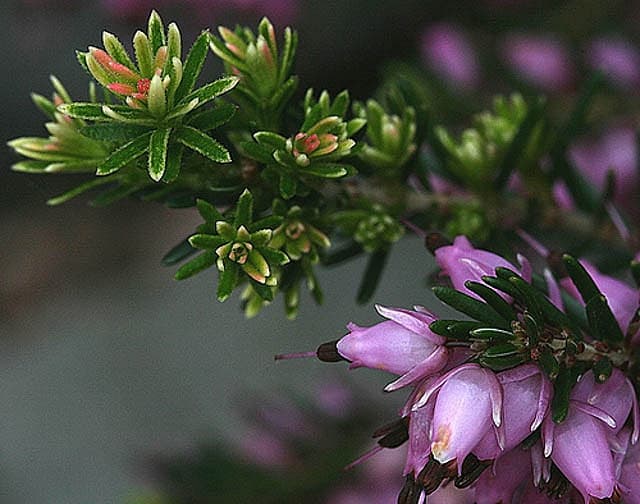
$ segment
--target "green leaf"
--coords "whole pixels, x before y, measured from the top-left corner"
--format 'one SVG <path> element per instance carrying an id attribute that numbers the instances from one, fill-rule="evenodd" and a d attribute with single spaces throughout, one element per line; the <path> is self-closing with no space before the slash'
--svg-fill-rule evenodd
<path id="1" fill-rule="evenodd" d="M 330 250 L 329 252 L 322 256 L 322 265 L 329 266 L 339 264 L 362 254 L 363 250 L 361 245 L 355 241 L 351 241 L 350 243 L 336 250 L 335 248 Z"/>
<path id="2" fill-rule="evenodd" d="M 48 118 L 53 119 L 55 118 L 54 114 L 56 111 L 56 106 L 53 102 L 41 95 L 36 93 L 31 93 L 31 98 L 33 102 Z"/>
<path id="3" fill-rule="evenodd" d="M 238 278 L 239 268 L 236 263 L 224 259 L 224 270 L 220 272 L 219 276 L 217 292 L 217 298 L 220 302 L 224 302 L 232 293 L 237 283 Z"/>
<path id="4" fill-rule="evenodd" d="M 526 358 L 520 351 L 518 347 L 511 343 L 506 342 L 495 345 L 483 352 L 479 358 L 479 362 L 484 366 L 496 371 L 500 371 L 511 368 L 523 363 Z"/>
<path id="5" fill-rule="evenodd" d="M 217 256 L 214 252 L 208 251 L 199 255 L 182 266 L 175 272 L 175 280 L 182 280 L 190 277 L 212 266 L 216 261 Z"/>
<path id="6" fill-rule="evenodd" d="M 281 173 L 279 180 L 279 191 L 281 196 L 286 200 L 293 198 L 296 194 L 297 190 L 297 180 L 292 176 L 285 173 Z"/>
<path id="7" fill-rule="evenodd" d="M 123 184 L 118 186 L 100 193 L 100 194 L 90 201 L 90 205 L 94 207 L 104 207 L 121 200 L 137 192 L 141 186 L 125 184 Z"/>
<path id="8" fill-rule="evenodd" d="M 260 253 L 262 254 L 269 264 L 284 265 L 290 262 L 289 258 L 284 252 L 270 248 L 264 247 L 260 247 Z"/>
<path id="9" fill-rule="evenodd" d="M 331 106 L 329 110 L 329 115 L 335 115 L 343 118 L 347 111 L 349 104 L 349 94 L 347 90 L 343 90 L 343 91 L 336 95 Z"/>
<path id="10" fill-rule="evenodd" d="M 538 290 L 519 276 L 513 276 L 508 279 L 521 293 L 527 310 L 536 321 L 542 321 L 543 316 L 539 301 L 541 296 Z"/>
<path id="11" fill-rule="evenodd" d="M 483 327 L 481 323 L 474 321 L 462 321 L 454 320 L 440 319 L 431 323 L 429 327 L 435 333 L 445 337 L 455 339 L 455 340 L 466 341 L 469 339 L 471 331 L 479 329 Z"/>
<path id="12" fill-rule="evenodd" d="M 303 168 L 299 168 L 299 171 L 308 174 L 325 178 L 340 178 L 346 176 L 351 176 L 357 173 L 357 170 L 353 166 L 345 164 L 327 163 L 313 162 L 308 166 Z"/>
<path id="13" fill-rule="evenodd" d="M 236 76 L 230 76 L 221 78 L 198 89 L 184 97 L 180 103 L 187 103 L 196 98 L 199 100 L 196 108 L 205 104 L 217 97 L 231 90 L 238 84 L 239 80 Z"/>
<path id="14" fill-rule="evenodd" d="M 516 320 L 516 314 L 511 305 L 508 303 L 492 289 L 480 283 L 471 281 L 468 281 L 464 283 L 467 288 L 479 296 L 506 320 Z"/>
<path id="15" fill-rule="evenodd" d="M 181 166 L 182 157 L 184 150 L 184 145 L 172 143 L 169 147 L 164 175 L 162 179 L 163 182 L 168 183 L 175 181 L 179 174 Z"/>
<path id="16" fill-rule="evenodd" d="M 190 115 L 187 124 L 197 129 L 204 131 L 213 130 L 226 123 L 234 116 L 238 107 L 235 105 L 221 100 L 215 107 Z"/>
<path id="17" fill-rule="evenodd" d="M 253 218 L 253 197 L 251 193 L 248 189 L 245 189 L 239 198 L 237 203 L 233 225 L 236 229 L 242 226 L 248 227 Z"/>
<path id="18" fill-rule="evenodd" d="M 57 109 L 62 114 L 75 118 L 88 120 L 103 121 L 109 119 L 103 112 L 101 104 L 77 102 L 73 103 L 65 103 L 58 106 Z"/>
<path id="19" fill-rule="evenodd" d="M 79 130 L 81 134 L 89 138 L 102 141 L 111 142 L 127 142 L 149 131 L 149 127 L 138 125 L 114 123 L 108 123 L 104 122 L 88 125 L 83 127 Z"/>
<path id="20" fill-rule="evenodd" d="M 149 140 L 151 136 L 151 132 L 149 132 L 125 144 L 116 150 L 100 165 L 98 167 L 96 174 L 101 176 L 110 174 L 118 170 L 145 153 L 149 147 Z"/>
<path id="21" fill-rule="evenodd" d="M 613 366 L 609 358 L 603 357 L 595 363 L 592 369 L 595 379 L 597 383 L 604 383 L 611 375 L 613 371 Z"/>
<path id="22" fill-rule="evenodd" d="M 560 365 L 558 361 L 549 348 L 545 348 L 541 353 L 540 357 L 538 362 L 543 371 L 551 381 L 556 380 L 559 374 L 560 370 Z"/>
<path id="23" fill-rule="evenodd" d="M 141 31 L 137 31 L 134 36 L 133 41 L 135 55 L 138 63 L 140 72 L 144 76 L 150 76 L 154 70 L 154 59 L 155 55 L 153 51 L 147 35 Z"/>
<path id="24" fill-rule="evenodd" d="M 534 104 L 530 107 L 526 116 L 520 125 L 503 158 L 498 169 L 498 174 L 495 181 L 495 185 L 499 188 L 503 188 L 509 179 L 512 173 L 518 166 L 518 162 L 525 150 L 533 132 L 540 120 L 544 115 L 546 103 L 545 98 L 538 98 Z"/>
<path id="25" fill-rule="evenodd" d="M 176 101 L 180 101 L 184 96 L 191 92 L 202 69 L 208 50 L 209 31 L 204 30 L 196 40 L 190 50 L 184 63 L 182 80 L 175 94 Z"/>
<path id="26" fill-rule="evenodd" d="M 490 306 L 468 295 L 450 288 L 437 286 L 432 288 L 433 292 L 440 300 L 458 311 L 467 315 L 474 319 L 490 325 L 490 326 L 505 329 L 510 329 L 510 324 Z"/>
<path id="27" fill-rule="evenodd" d="M 522 293 L 511 283 L 507 279 L 495 277 L 487 276 L 483 276 L 482 279 L 486 284 L 509 295 L 515 299 L 522 300 Z"/>
<path id="28" fill-rule="evenodd" d="M 102 37 L 104 47 L 106 51 L 114 60 L 135 71 L 135 67 L 122 43 L 120 41 L 114 34 L 104 31 Z"/>
<path id="29" fill-rule="evenodd" d="M 588 303 L 593 298 L 601 295 L 601 293 L 590 275 L 578 260 L 567 254 L 563 255 L 563 261 L 570 277 L 580 294 L 584 303 Z"/>
<path id="30" fill-rule="evenodd" d="M 154 54 L 157 52 L 160 47 L 165 45 L 166 43 L 164 28 L 162 21 L 158 13 L 154 9 L 150 15 L 148 22 L 148 35 L 152 50 Z"/>
<path id="31" fill-rule="evenodd" d="M 194 254 L 197 250 L 190 244 L 188 239 L 185 239 L 175 246 L 164 255 L 161 261 L 164 266 L 170 266 L 178 263 L 190 256 Z"/>
<path id="32" fill-rule="evenodd" d="M 615 317 L 612 312 L 604 295 L 599 295 L 590 299 L 586 304 L 585 309 L 592 334 L 595 338 L 614 345 L 619 345 L 624 339 L 624 335 Z"/>
<path id="33" fill-rule="evenodd" d="M 231 157 L 229 151 L 218 142 L 204 133 L 192 127 L 183 125 L 176 130 L 176 140 L 189 148 L 210 159 L 218 163 L 227 163 L 231 162 Z"/>
<path id="34" fill-rule="evenodd" d="M 370 255 L 357 295 L 357 302 L 360 304 L 366 304 L 372 297 L 376 290 L 380 280 L 388 257 L 389 251 L 387 248 L 382 250 L 377 250 Z"/>
<path id="35" fill-rule="evenodd" d="M 274 291 L 273 287 L 266 285 L 261 284 L 251 279 L 250 282 L 253 289 L 263 300 L 269 302 L 273 301 L 274 297 Z"/>
<path id="36" fill-rule="evenodd" d="M 560 423 L 566 419 L 569 409 L 569 401 L 571 390 L 575 384 L 579 375 L 578 375 L 576 367 L 568 368 L 566 366 L 562 365 L 559 370 L 554 386 L 554 395 L 552 401 L 552 417 L 554 422 Z"/>
<path id="37" fill-rule="evenodd" d="M 503 351 L 504 349 L 501 347 L 496 350 L 496 355 L 490 355 L 484 354 L 479 357 L 479 363 L 483 366 L 497 372 L 513 368 L 526 362 L 527 357 L 519 353 Z"/>
<path id="38" fill-rule="evenodd" d="M 104 184 L 111 183 L 114 181 L 108 178 L 100 178 L 98 179 L 93 179 L 78 186 L 56 197 L 52 198 L 47 201 L 47 204 L 51 206 L 55 206 L 65 202 L 89 190 Z"/>
<path id="39" fill-rule="evenodd" d="M 203 218 L 207 223 L 214 223 L 224 219 L 222 215 L 213 205 L 206 201 L 202 199 L 197 199 L 196 204 L 198 211 Z"/>
<path id="40" fill-rule="evenodd" d="M 148 172 L 151 178 L 157 182 L 161 180 L 164 174 L 166 168 L 168 144 L 171 128 L 156 129 L 150 137 L 148 163 Z"/>
<path id="41" fill-rule="evenodd" d="M 200 249 L 209 249 L 214 250 L 227 242 L 227 240 L 220 236 L 208 234 L 196 234 L 191 236 L 188 240 L 191 246 Z"/>
<path id="42" fill-rule="evenodd" d="M 14 171 L 24 173 L 42 173 L 49 164 L 49 161 L 44 160 L 24 160 L 26 161 L 21 161 L 12 165 L 11 168 Z"/>
<path id="43" fill-rule="evenodd" d="M 250 142 L 249 141 L 240 143 L 240 147 L 242 154 L 263 164 L 269 164 L 274 162 L 271 151 L 259 144 L 255 142 Z"/>
<path id="44" fill-rule="evenodd" d="M 513 332 L 500 329 L 494 328 L 481 327 L 470 331 L 471 336 L 476 339 L 487 340 L 495 342 L 503 342 L 515 339 L 515 336 Z"/>
<path id="45" fill-rule="evenodd" d="M 282 136 L 276 133 L 268 131 L 259 131 L 255 133 L 254 132 L 253 137 L 259 144 L 264 145 L 273 149 L 286 149 L 286 139 Z"/>

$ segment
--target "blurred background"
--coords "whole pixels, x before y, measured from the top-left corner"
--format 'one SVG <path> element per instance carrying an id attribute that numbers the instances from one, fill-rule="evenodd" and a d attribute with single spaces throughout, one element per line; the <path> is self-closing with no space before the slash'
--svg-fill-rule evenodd
<path id="1" fill-rule="evenodd" d="M 401 70 L 422 81 L 438 120 L 450 125 L 488 106 L 494 93 L 518 90 L 528 95 L 546 93 L 561 113 L 569 108 L 582 83 L 595 69 L 605 73 L 610 87 L 594 112 L 608 118 L 574 147 L 586 166 L 595 158 L 634 171 L 640 66 L 640 2 L 489 0 L 449 1 L 385 0 L 5 0 L 0 4 L 3 116 L 0 126 L 0 258 L 0 503 L 286 502 L 331 502 L 335 503 L 394 502 L 396 489 L 401 486 L 402 452 L 382 470 L 375 462 L 348 475 L 340 469 L 371 446 L 370 430 L 394 419 L 402 397 L 382 398 L 384 379 L 364 369 L 348 374 L 345 365 L 303 361 L 273 362 L 275 353 L 310 349 L 343 335 L 348 320 L 364 325 L 377 321 L 372 306 L 356 306 L 355 293 L 365 264 L 361 260 L 320 272 L 327 302 L 319 308 L 306 298 L 297 321 L 287 322 L 279 303 L 246 321 L 235 298 L 221 306 L 215 299 L 215 275 L 203 274 L 179 284 L 172 279 L 172 271 L 159 265 L 163 254 L 187 235 L 201 221 L 197 213 L 127 200 L 107 209 L 91 207 L 81 198 L 51 209 L 44 202 L 76 182 L 69 176 L 43 177 L 12 173 L 9 166 L 18 160 L 3 143 L 18 136 L 44 135 L 43 118 L 29 100 L 30 91 L 50 95 L 49 74 L 56 73 L 75 98 L 85 98 L 88 77 L 76 62 L 74 50 L 101 44 L 101 30 L 108 29 L 128 44 L 136 28 L 144 26 L 150 8 L 158 8 L 165 22 L 177 21 L 187 46 L 203 28 L 240 23 L 252 26 L 266 13 L 279 29 L 292 23 L 301 35 L 296 66 L 302 90 L 311 85 L 335 92 L 348 87 L 354 99 L 367 99 L 385 78 Z M 396 247 L 375 300 L 390 305 L 435 304 L 425 284 L 433 263 L 417 238 L 409 237 Z M 210 57 L 205 76 L 221 72 Z M 363 485 L 379 499 L 364 494 Z"/>

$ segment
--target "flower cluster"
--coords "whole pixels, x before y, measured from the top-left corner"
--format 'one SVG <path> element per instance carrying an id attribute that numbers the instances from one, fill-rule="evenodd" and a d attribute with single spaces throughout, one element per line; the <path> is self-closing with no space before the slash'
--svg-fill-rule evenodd
<path id="1" fill-rule="evenodd" d="M 436 287 L 436 296 L 476 320 L 445 320 L 417 305 L 413 310 L 375 306 L 387 320 L 366 328 L 350 323 L 348 335 L 319 347 L 315 356 L 326 362 L 348 361 L 351 368 L 364 367 L 383 370 L 398 376 L 384 388 L 387 392 L 410 386 L 411 393 L 400 413 L 402 419 L 379 431 L 378 447 L 393 448 L 407 442 L 408 450 L 404 473 L 407 480 L 398 500 L 402 504 L 419 503 L 428 494 L 438 495 L 452 481 L 463 502 L 492 504 L 498 502 L 585 502 L 637 502 L 637 442 L 640 435 L 640 414 L 631 369 L 640 293 L 621 281 L 604 275 L 587 262 L 564 257 L 565 270 L 554 277 L 547 268 L 544 273 L 545 290 L 537 290 L 531 283 L 536 276 L 528 260 L 518 255 L 519 268 L 499 255 L 475 247 L 461 235 L 451 245 L 434 238 L 435 260 L 454 288 Z M 577 327 L 564 303 L 583 301 L 587 317 L 586 327 Z M 599 333 L 611 321 L 625 337 Z"/>

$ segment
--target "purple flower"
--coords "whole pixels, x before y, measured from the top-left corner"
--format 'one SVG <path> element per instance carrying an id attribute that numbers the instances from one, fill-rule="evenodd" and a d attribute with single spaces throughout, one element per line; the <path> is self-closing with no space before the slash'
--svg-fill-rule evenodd
<path id="1" fill-rule="evenodd" d="M 626 452 L 618 470 L 618 480 L 621 493 L 626 504 L 640 504 L 640 444 L 631 445 L 627 441 Z M 629 433 L 627 433 L 627 439 L 629 439 Z"/>
<path id="2" fill-rule="evenodd" d="M 521 77 L 532 84 L 548 91 L 560 91 L 569 87 L 574 79 L 574 69 L 566 49 L 560 42 L 548 37 L 519 34 L 511 34 L 505 39 L 502 49 L 503 55 L 508 65 Z"/>
<path id="3" fill-rule="evenodd" d="M 640 82 L 640 55 L 634 46 L 627 41 L 619 38 L 607 38 L 603 37 L 593 41 L 586 51 L 586 57 L 588 62 L 592 68 L 599 70 L 608 75 L 614 82 L 623 87 L 631 89 L 637 86 Z"/>
<path id="4" fill-rule="evenodd" d="M 533 364 L 526 364 L 497 374 L 497 378 L 502 387 L 503 397 L 503 429 L 504 439 L 499 443 L 494 432 L 489 431 L 472 451 L 481 460 L 495 459 L 501 456 L 503 452 L 508 452 L 516 447 L 534 431 L 540 426 L 549 409 L 552 392 L 551 384 L 538 367 Z"/>
<path id="5" fill-rule="evenodd" d="M 638 149 L 634 129 L 622 126 L 611 128 L 600 137 L 595 139 L 589 138 L 575 142 L 569 150 L 570 159 L 577 168 L 596 188 L 603 190 L 607 182 L 608 171 L 613 171 L 615 178 L 615 184 L 614 197 L 617 204 L 626 208 L 637 211 L 637 202 L 634 198 L 637 194 L 639 180 L 637 172 Z"/>
<path id="6" fill-rule="evenodd" d="M 478 85 L 479 77 L 479 65 L 476 53 L 466 34 L 456 26 L 446 23 L 440 23 L 430 26 L 423 32 L 421 42 L 422 59 L 427 66 L 442 78 L 458 88 L 466 90 L 473 89 Z"/>
<path id="7" fill-rule="evenodd" d="M 489 251 L 475 248 L 464 235 L 455 237 L 453 245 L 439 247 L 435 252 L 435 259 L 443 274 L 449 276 L 454 288 L 478 299 L 479 297 L 465 286 L 466 280 L 482 282 L 482 276 L 494 276 L 496 267 L 503 267 L 515 270 L 514 266 L 505 259 Z"/>
<path id="8" fill-rule="evenodd" d="M 430 450 L 434 459 L 441 464 L 456 460 L 459 472 L 465 458 L 491 428 L 499 429 L 502 423 L 502 392 L 501 387 L 494 373 L 475 364 L 464 364 L 433 380 L 417 398 L 412 408 L 414 412 L 424 407 L 429 407 L 429 402 L 433 401 L 433 416 L 431 421 Z"/>
<path id="9" fill-rule="evenodd" d="M 350 368 L 364 367 L 380 369 L 402 376 L 386 387 L 387 391 L 394 390 L 439 371 L 445 366 L 449 354 L 444 344 L 446 340 L 429 329 L 429 324 L 435 320 L 434 316 L 419 307 L 414 311 L 397 308 L 392 308 L 376 305 L 378 313 L 389 320 L 367 327 L 361 327 L 351 323 L 347 326 L 350 332 L 337 342 L 336 349 L 340 356 L 351 362 Z"/>
<path id="10" fill-rule="evenodd" d="M 603 295 L 605 296 L 614 315 L 623 332 L 627 330 L 639 306 L 639 295 L 638 290 L 633 288 L 622 281 L 604 274 L 599 271 L 593 264 L 586 260 L 579 260 L 580 264 L 586 269 Z M 560 280 L 562 287 L 574 298 L 581 301 L 581 297 L 575 286 L 570 278 L 567 277 Z"/>
<path id="11" fill-rule="evenodd" d="M 545 455 L 550 455 L 554 463 L 585 499 L 585 503 L 589 503 L 591 498 L 605 499 L 611 497 L 615 490 L 616 478 L 614 461 L 609 442 L 628 416 L 633 402 L 625 399 L 625 395 L 635 394 L 626 383 L 627 379 L 617 369 L 611 377 L 612 383 L 596 384 L 592 371 L 588 371 L 572 392 L 568 416 L 563 422 L 556 424 L 548 417 L 543 424 L 543 435 L 545 446 Z M 637 430 L 634 429 L 634 439 L 637 439 Z"/>
<path id="12" fill-rule="evenodd" d="M 624 426 L 630 413 L 633 412 L 634 427 L 632 433 L 632 443 L 635 444 L 638 440 L 640 433 L 640 417 L 635 389 L 627 377 L 619 369 L 614 368 L 610 377 L 603 383 L 597 383 L 592 370 L 584 374 L 572 391 L 572 400 L 581 402 L 595 407 L 607 413 L 614 421 L 615 425 L 612 429 L 614 433 L 618 433 Z"/>
<path id="13" fill-rule="evenodd" d="M 614 491 L 615 481 L 613 458 L 607 442 L 607 426 L 599 419 L 578 408 L 575 403 L 571 402 L 567 419 L 554 427 L 550 427 L 553 431 L 553 442 L 551 456 L 552 460 L 568 480 L 572 483 L 585 499 L 585 504 L 590 502 L 591 497 L 603 499 L 611 497 Z M 550 424 L 554 421 L 548 420 Z"/>
<path id="14" fill-rule="evenodd" d="M 478 480 L 475 486 L 475 504 L 484 504 L 509 503 L 513 501 L 514 495 L 518 489 L 524 485 L 527 479 L 531 480 L 531 457 L 529 452 L 520 448 L 516 448 L 507 452 L 497 461 L 493 467 L 484 471 Z"/>

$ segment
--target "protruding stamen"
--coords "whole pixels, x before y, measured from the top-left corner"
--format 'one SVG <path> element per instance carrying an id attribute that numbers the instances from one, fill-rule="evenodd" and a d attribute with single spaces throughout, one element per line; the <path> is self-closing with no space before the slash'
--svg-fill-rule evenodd
<path id="1" fill-rule="evenodd" d="M 352 462 L 345 466 L 343 470 L 346 471 L 350 470 L 361 463 L 364 462 L 372 457 L 382 450 L 384 448 L 378 444 Z"/>
<path id="2" fill-rule="evenodd" d="M 278 354 L 274 356 L 274 360 L 286 360 L 306 358 L 311 358 L 316 357 L 316 351 L 308 351 L 306 352 L 296 352 L 284 354 Z"/>

